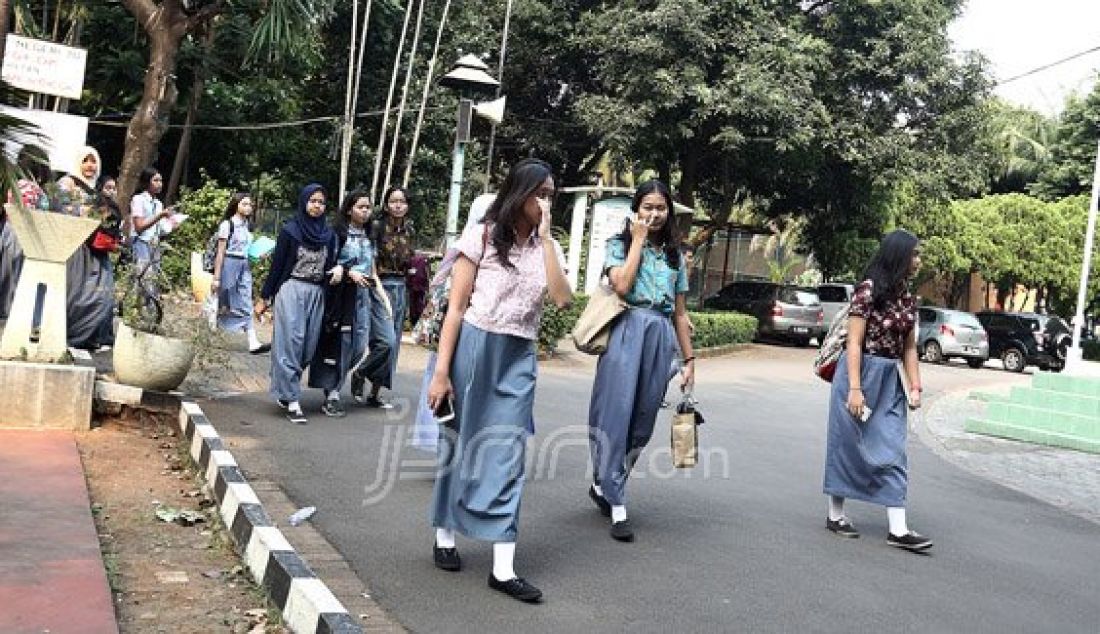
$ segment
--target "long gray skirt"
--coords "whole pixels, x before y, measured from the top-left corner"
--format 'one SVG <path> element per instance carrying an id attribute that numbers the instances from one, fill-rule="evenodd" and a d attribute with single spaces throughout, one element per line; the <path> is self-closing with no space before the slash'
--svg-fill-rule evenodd
<path id="1" fill-rule="evenodd" d="M 274 308 L 275 314 L 271 354 L 270 393 L 276 399 L 291 402 L 300 400 L 302 374 L 312 359 L 320 336 L 323 316 L 324 289 L 319 285 L 290 279 L 281 286 L 276 296 Z"/>
<path id="2" fill-rule="evenodd" d="M 67 260 L 67 338 L 69 347 L 95 349 L 101 343 L 109 343 L 99 341 L 104 322 L 110 318 L 114 305 L 114 273 L 107 254 L 94 252 L 84 243 Z"/>
<path id="3" fill-rule="evenodd" d="M 896 360 L 863 354 L 861 366 L 861 384 L 867 405 L 873 412 L 866 424 L 852 416 L 846 406 L 850 383 L 846 356 L 840 357 L 832 386 L 829 413 L 826 459 L 823 490 L 828 495 L 855 499 L 891 507 L 905 507 L 907 491 L 907 404 Z"/>
<path id="4" fill-rule="evenodd" d="M 450 378 L 455 392 L 455 420 L 441 426 L 436 477 L 430 511 L 431 526 L 454 530 L 472 538 L 496 542 L 515 542 L 523 486 L 525 481 L 525 452 L 528 422 L 532 417 L 537 369 L 534 341 L 509 335 L 490 333 L 464 321 L 451 366 Z"/>
<path id="5" fill-rule="evenodd" d="M 227 256 L 223 259 L 218 296 L 218 327 L 223 330 L 233 332 L 245 331 L 253 326 L 253 317 L 252 292 L 253 282 L 248 259 Z"/>
<path id="6" fill-rule="evenodd" d="M 7 319 L 13 302 L 16 288 L 20 275 L 24 258 L 23 252 L 9 223 L 5 220 L 0 226 L 0 319 Z"/>
<path id="7" fill-rule="evenodd" d="M 623 505 L 625 501 L 625 484 L 638 456 L 652 437 L 657 415 L 668 384 L 675 372 L 673 362 L 679 349 L 670 317 L 659 311 L 642 308 L 630 308 L 612 325 L 607 350 L 599 359 L 590 403 L 589 418 L 590 445 L 594 482 L 600 486 L 607 501 L 613 505 Z"/>

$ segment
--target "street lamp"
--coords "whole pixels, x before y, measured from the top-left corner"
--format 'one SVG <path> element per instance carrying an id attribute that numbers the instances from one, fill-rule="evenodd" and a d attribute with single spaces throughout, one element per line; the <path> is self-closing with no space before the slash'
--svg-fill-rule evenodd
<path id="1" fill-rule="evenodd" d="M 453 244 L 457 235 L 457 226 L 462 183 L 465 146 L 470 140 L 470 122 L 475 109 L 473 101 L 464 96 L 459 101 L 455 142 L 452 157 L 452 173 L 448 204 L 446 226 L 446 249 Z M 487 73 L 489 67 L 474 55 L 465 55 L 457 61 L 454 67 L 438 81 L 441 86 L 455 89 L 461 95 L 480 92 L 494 92 L 500 83 Z"/>

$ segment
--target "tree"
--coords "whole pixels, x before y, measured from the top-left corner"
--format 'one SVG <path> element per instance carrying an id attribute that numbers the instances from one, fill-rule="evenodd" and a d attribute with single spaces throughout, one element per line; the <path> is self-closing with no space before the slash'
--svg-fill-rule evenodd
<path id="1" fill-rule="evenodd" d="M 1050 158 L 1049 163 L 1031 189 L 1033 194 L 1048 201 L 1089 192 L 1092 183 L 1097 149 L 1097 141 L 1100 137 L 1100 81 L 1085 98 L 1071 96 L 1067 101 L 1064 109 L 1058 120 L 1054 141 L 1050 148 Z"/>

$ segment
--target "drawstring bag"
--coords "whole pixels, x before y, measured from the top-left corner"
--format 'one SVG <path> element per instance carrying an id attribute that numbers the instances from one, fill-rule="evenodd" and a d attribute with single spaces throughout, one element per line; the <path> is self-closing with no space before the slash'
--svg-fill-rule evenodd
<path id="1" fill-rule="evenodd" d="M 696 466 L 698 458 L 698 426 L 704 423 L 703 416 L 696 409 L 696 402 L 692 396 L 693 390 L 689 389 L 685 392 L 672 417 L 671 426 L 671 446 L 673 463 L 675 468 L 690 468 Z"/>

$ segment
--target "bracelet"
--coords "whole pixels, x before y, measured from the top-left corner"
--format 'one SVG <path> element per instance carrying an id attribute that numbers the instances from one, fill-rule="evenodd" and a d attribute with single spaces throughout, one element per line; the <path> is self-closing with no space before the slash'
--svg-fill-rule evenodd
<path id="1" fill-rule="evenodd" d="M 686 364 L 686 363 L 695 361 L 696 360 L 696 356 L 692 355 L 692 356 L 687 357 L 682 360 L 682 363 Z"/>
<path id="2" fill-rule="evenodd" d="M 849 391 L 850 392 L 862 391 L 861 387 L 857 387 L 853 388 L 850 388 Z"/>

